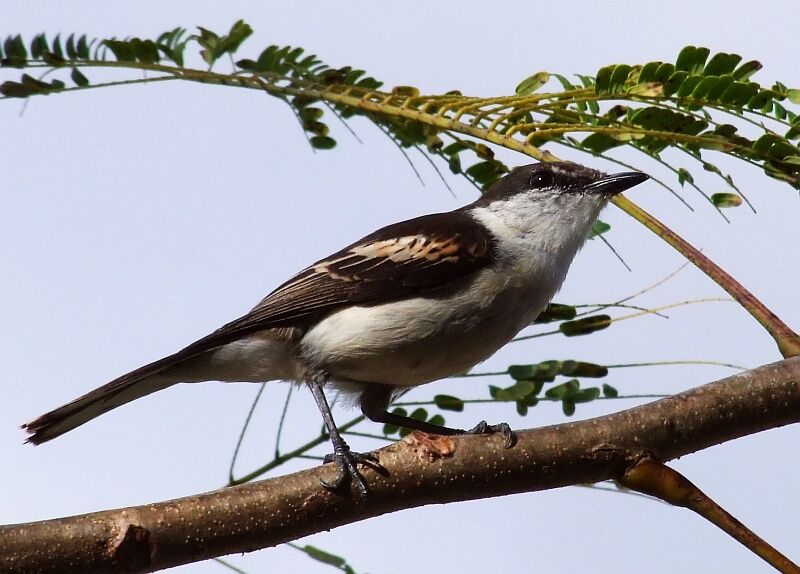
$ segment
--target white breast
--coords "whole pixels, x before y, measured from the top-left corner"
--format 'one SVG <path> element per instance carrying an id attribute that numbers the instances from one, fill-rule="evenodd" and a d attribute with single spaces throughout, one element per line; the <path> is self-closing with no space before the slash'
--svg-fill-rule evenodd
<path id="1" fill-rule="evenodd" d="M 311 367 L 328 371 L 335 379 L 405 386 L 415 386 L 463 372 L 486 359 L 533 321 L 557 291 L 600 206 L 588 210 L 585 220 L 574 223 L 583 228 L 576 233 L 548 234 L 549 229 L 539 227 L 531 229 L 515 223 L 530 221 L 522 211 L 496 213 L 490 207 L 473 209 L 471 214 L 488 228 L 499 241 L 495 263 L 450 286 L 447 292 L 370 306 L 349 307 L 333 313 L 315 326 L 305 335 L 300 344 L 301 359 Z"/>

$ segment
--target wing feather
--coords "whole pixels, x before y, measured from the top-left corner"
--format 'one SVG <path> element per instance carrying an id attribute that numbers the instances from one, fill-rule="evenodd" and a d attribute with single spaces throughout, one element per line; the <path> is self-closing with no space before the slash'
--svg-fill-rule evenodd
<path id="1" fill-rule="evenodd" d="M 375 301 L 391 301 L 407 296 L 431 293 L 490 264 L 494 251 L 494 240 L 486 228 L 463 211 L 424 216 L 385 227 L 306 268 L 277 288 L 246 314 L 180 351 L 177 355 L 186 358 L 230 342 L 248 334 L 266 329 L 289 327 L 305 330 L 322 316 L 349 304 L 368 304 Z"/>

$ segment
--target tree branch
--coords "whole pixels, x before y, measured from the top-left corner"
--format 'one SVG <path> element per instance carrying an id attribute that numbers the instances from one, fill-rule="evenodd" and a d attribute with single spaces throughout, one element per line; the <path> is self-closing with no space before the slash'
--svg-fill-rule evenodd
<path id="1" fill-rule="evenodd" d="M 399 510 L 430 504 L 491 497 L 619 478 L 644 457 L 663 462 L 746 435 L 800 421 L 800 358 L 793 358 L 749 371 L 652 403 L 599 418 L 519 432 L 516 447 L 505 450 L 502 437 L 442 437 L 417 433 L 377 452 L 385 472 L 363 471 L 372 493 L 365 505 L 357 504 L 355 496 L 331 494 L 319 485 L 320 478 L 331 479 L 335 469 L 327 465 L 272 479 L 165 502 L 27 524 L 0 527 L 0 566 L 18 573 L 147 572 L 219 556 L 265 548 L 345 524 Z"/>

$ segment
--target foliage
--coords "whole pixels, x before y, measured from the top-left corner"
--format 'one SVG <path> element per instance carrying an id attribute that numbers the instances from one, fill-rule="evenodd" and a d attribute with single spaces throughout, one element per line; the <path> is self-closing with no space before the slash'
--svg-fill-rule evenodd
<path id="1" fill-rule="evenodd" d="M 791 107 L 800 103 L 800 89 L 792 89 L 780 82 L 766 88 L 753 79 L 762 64 L 731 53 L 712 54 L 708 48 L 686 46 L 673 61 L 607 65 L 591 75 L 575 75 L 575 81 L 562 74 L 539 71 L 519 82 L 514 95 L 488 98 L 468 97 L 455 90 L 441 95 L 424 95 L 414 85 L 388 88 L 364 71 L 350 66 L 332 67 L 300 47 L 271 45 L 248 58 L 238 55 L 253 30 L 244 21 L 237 21 L 225 35 L 200 27 L 195 35 L 178 27 L 155 38 L 93 39 L 77 34 L 49 39 L 42 33 L 27 41 L 17 34 L 0 41 L 0 67 L 15 75 L 0 85 L 2 99 L 24 98 L 118 85 L 183 80 L 260 90 L 288 104 L 314 150 L 331 150 L 338 144 L 329 118 L 334 117 L 351 130 L 349 121 L 357 115 L 375 124 L 402 150 L 417 150 L 427 158 L 440 160 L 452 173 L 462 175 L 483 191 L 510 170 L 487 143 L 509 148 L 543 160 L 555 157 L 550 149 L 558 146 L 623 164 L 613 156 L 619 148 L 629 148 L 671 170 L 678 187 L 658 182 L 679 197 L 679 189 L 688 185 L 701 193 L 717 209 L 736 207 L 746 200 L 731 177 L 714 164 L 717 153 L 756 166 L 769 176 L 800 190 L 800 115 Z M 601 399 L 624 398 L 612 384 L 588 385 L 585 380 L 607 377 L 610 367 L 578 360 L 541 360 L 509 367 L 502 373 L 477 373 L 464 376 L 502 375 L 511 379 L 509 386 L 488 385 L 488 399 L 468 399 L 440 394 L 423 403 L 397 403 L 395 413 L 436 424 L 446 423 L 442 412 L 460 412 L 473 402 L 511 402 L 522 417 L 542 401 L 560 402 L 564 415 L 573 416 L 577 405 Z M 535 322 L 558 324 L 555 332 L 570 337 L 591 334 L 609 327 L 614 320 L 608 314 L 579 315 L 575 306 L 552 304 Z M 239 479 L 231 476 L 230 484 L 248 481 L 325 442 L 325 433 L 285 455 L 278 451 L 274 460 Z M 705 193 L 683 160 L 715 175 L 727 188 L 725 192 Z M 353 571 L 343 558 L 311 546 L 293 546 L 309 556 L 348 573 Z M 133 78 L 108 82 L 100 69 L 137 73 Z M 383 438 L 406 435 L 407 430 L 385 424 Z M 608 223 L 596 222 L 591 236 L 601 238 L 609 229 Z M 233 68 L 229 73 L 214 71 L 214 66 L 230 57 Z M 364 419 L 360 417 L 339 426 L 346 433 Z M 187 64 L 196 60 L 204 69 Z"/>
<path id="2" fill-rule="evenodd" d="M 402 149 L 414 149 L 445 161 L 451 172 L 463 175 L 483 190 L 509 170 L 485 143 L 476 142 L 467 135 L 543 158 L 548 156 L 543 147 L 557 145 L 616 161 L 611 152 L 620 147 L 630 147 L 671 169 L 679 186 L 689 185 L 699 190 L 692 172 L 665 151 L 674 150 L 720 178 L 730 191 L 706 196 L 717 207 L 732 207 L 741 203 L 735 182 L 713 162 L 713 152 L 729 155 L 763 169 L 765 173 L 800 190 L 800 119 L 790 105 L 800 103 L 800 91 L 778 82 L 767 89 L 752 79 L 762 64 L 731 53 L 711 54 L 707 48 L 688 46 L 681 51 L 674 63 L 656 61 L 637 65 L 619 64 L 603 67 L 593 75 L 576 75 L 577 82 L 557 73 L 537 72 L 521 82 L 513 96 L 485 98 L 467 97 L 456 91 L 423 97 L 417 87 L 401 86 L 381 91 L 382 82 L 351 66 L 332 67 L 300 47 L 269 45 L 255 57 L 236 59 L 231 74 L 211 71 L 224 56 L 236 57 L 253 30 L 240 20 L 224 35 L 200 27 L 193 36 L 180 27 L 153 38 L 92 39 L 74 34 L 49 40 L 43 33 L 26 42 L 18 35 L 8 37 L 0 45 L 0 65 L 5 68 L 42 71 L 38 79 L 27 72 L 0 85 L 0 93 L 6 98 L 20 98 L 112 85 L 119 82 L 91 83 L 93 68 L 145 70 L 149 76 L 124 83 L 184 80 L 224 84 L 263 90 L 289 104 L 314 149 L 327 150 L 336 146 L 328 115 L 345 121 L 358 114 L 375 123 Z M 187 48 L 193 48 L 208 70 L 186 67 Z M 58 78 L 47 81 L 43 77 L 63 71 Z M 556 83 L 560 91 L 542 91 Z"/>

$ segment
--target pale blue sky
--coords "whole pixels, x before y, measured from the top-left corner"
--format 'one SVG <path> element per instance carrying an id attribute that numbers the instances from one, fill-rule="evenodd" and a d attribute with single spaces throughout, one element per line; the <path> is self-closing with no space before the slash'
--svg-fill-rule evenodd
<path id="1" fill-rule="evenodd" d="M 4 101 L 0 108 L 3 167 L 0 173 L 1 345 L 4 359 L 0 413 L 0 523 L 21 522 L 173 498 L 216 488 L 225 482 L 229 456 L 256 386 L 211 384 L 177 387 L 133 403 L 42 447 L 23 445 L 22 423 L 133 368 L 171 352 L 244 312 L 292 272 L 380 225 L 428 212 L 453 209 L 475 197 L 463 180 L 448 177 L 457 197 L 453 199 L 424 161 L 417 162 L 427 186 L 422 187 L 397 150 L 367 122 L 355 123 L 364 146 L 333 124 L 341 146 L 332 152 L 313 154 L 286 106 L 252 91 L 176 83 L 34 98 L 20 116 L 21 102 Z M 746 2 L 633 2 L 381 4 L 296 2 L 292 5 L 229 1 L 135 3 L 62 2 L 47 7 L 1 1 L 2 33 L 85 32 L 92 36 L 153 36 L 175 26 L 204 26 L 221 32 L 242 17 L 256 30 L 241 54 L 253 56 L 270 43 L 301 45 L 333 65 L 357 65 L 390 85 L 415 84 L 427 93 L 457 88 L 470 95 L 506 94 L 533 71 L 594 73 L 602 64 L 674 59 L 682 45 L 697 44 L 762 60 L 761 84 L 779 80 L 798 88 L 796 26 L 800 10 L 794 2 L 772 3 L 760 10 Z M 624 572 L 770 572 L 759 559 L 690 512 L 634 497 L 571 488 L 555 491 L 411 510 L 313 536 L 307 542 L 348 558 L 359 573 L 442 572 Z M 748 168 L 722 161 L 758 208 L 757 216 L 743 208 L 728 212 L 733 224 L 726 224 L 690 189 L 683 194 L 697 210 L 692 214 L 654 184 L 639 186 L 629 195 L 694 243 L 752 290 L 789 323 L 800 328 L 797 252 L 798 193 Z M 553 358 L 615 363 L 675 359 L 708 359 L 754 366 L 779 359 L 775 345 L 742 310 L 726 302 L 670 311 L 670 321 L 648 318 L 622 322 L 601 334 L 580 339 L 544 338 L 506 348 L 484 366 L 489 369 Z M 789 427 L 729 443 L 672 463 L 722 505 L 796 560 L 800 497 L 796 491 L 798 427 Z M 615 227 L 610 238 L 634 270 L 629 274 L 599 242 L 591 242 L 580 254 L 557 301 L 587 303 L 615 300 L 655 282 L 681 264 L 681 258 L 613 207 L 602 216 Z M 732 372 L 710 366 L 615 370 L 607 380 L 626 394 L 669 392 L 695 386 Z M 251 469 L 269 456 L 285 385 L 268 389 L 240 465 Z M 231 560 L 251 572 L 331 572 L 284 546 Z M 652 306 L 723 294 L 699 272 L 690 268 L 640 302 Z M 523 420 L 508 406 L 474 408 L 449 422 L 466 426 L 480 419 L 505 420 L 519 429 L 564 420 L 557 405 L 542 405 Z M 299 444 L 318 431 L 321 420 L 305 392 L 293 404 L 283 444 Z M 439 382 L 412 395 L 422 400 L 439 392 L 485 397 L 485 380 Z M 578 407 L 579 418 L 634 404 L 620 401 Z M 212 562 L 177 569 L 187 573 L 225 572 Z M 694 169 L 711 193 L 724 190 L 714 179 Z M 563 156 L 607 170 L 613 166 L 563 152 Z M 286 470 L 314 464 L 299 460 Z"/>

